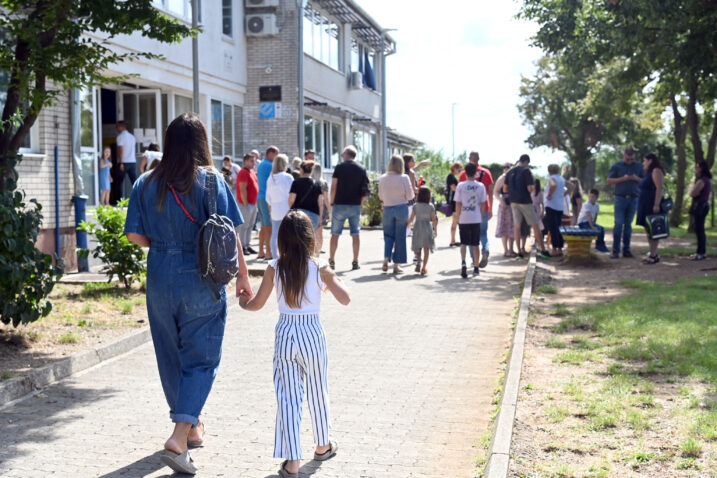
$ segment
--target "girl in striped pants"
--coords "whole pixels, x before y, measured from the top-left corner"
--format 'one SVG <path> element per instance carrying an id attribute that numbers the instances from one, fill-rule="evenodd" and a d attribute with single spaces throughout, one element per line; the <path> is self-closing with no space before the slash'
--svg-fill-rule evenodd
<path id="1" fill-rule="evenodd" d="M 343 283 L 326 264 L 320 262 L 314 257 L 315 241 L 313 226 L 307 215 L 299 210 L 292 210 L 283 219 L 279 228 L 278 241 L 279 258 L 269 262 L 258 292 L 251 300 L 246 293 L 240 296 L 240 305 L 247 310 L 261 310 L 276 285 L 280 317 L 275 329 L 274 380 L 278 405 L 276 422 L 274 458 L 285 458 L 278 473 L 285 478 L 298 477 L 301 454 L 300 438 L 302 406 L 305 390 L 309 401 L 308 405 L 312 420 L 314 439 L 317 444 L 313 460 L 323 461 L 334 456 L 337 450 L 337 444 L 329 440 L 330 423 L 327 374 L 327 356 L 325 336 L 319 318 L 321 295 L 327 288 L 341 304 L 348 305 L 350 298 L 349 293 Z"/>

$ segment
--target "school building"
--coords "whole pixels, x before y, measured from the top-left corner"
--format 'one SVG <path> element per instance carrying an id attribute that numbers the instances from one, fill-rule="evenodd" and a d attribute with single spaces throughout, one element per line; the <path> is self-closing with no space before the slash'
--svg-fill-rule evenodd
<path id="1" fill-rule="evenodd" d="M 199 0 L 199 23 L 204 31 L 198 36 L 200 115 L 208 129 L 212 154 L 217 164 L 225 154 L 240 162 L 243 153 L 252 149 L 264 150 L 272 144 L 291 157 L 301 155 L 304 149 L 314 149 L 326 175 L 330 175 L 345 145 L 353 144 L 359 149 L 359 161 L 376 174 L 385 170 L 386 154 L 412 151 L 422 143 L 385 126 L 382 104 L 386 57 L 397 52 L 394 39 L 352 0 Z M 136 138 L 138 155 L 152 142 L 162 144 L 164 131 L 173 117 L 192 110 L 192 43 L 189 38 L 178 44 L 167 45 L 137 35 L 114 37 L 110 46 L 120 52 L 150 51 L 163 54 L 163 60 L 141 60 L 114 65 L 108 74 L 128 77 L 120 84 L 110 84 L 81 91 L 68 91 L 51 107 L 43 109 L 22 150 L 23 160 L 18 167 L 20 188 L 43 205 L 44 218 L 37 245 L 44 253 L 56 253 L 55 228 L 60 232 L 59 250 L 67 272 L 77 268 L 73 197 L 85 195 L 89 207 L 99 204 L 98 176 L 101 151 L 107 145 L 113 150 L 112 202 L 129 192 L 129 179 L 121 178 L 116 162 L 116 122 L 123 119 Z M 191 0 L 154 0 L 155 7 L 184 23 L 191 24 Z"/>

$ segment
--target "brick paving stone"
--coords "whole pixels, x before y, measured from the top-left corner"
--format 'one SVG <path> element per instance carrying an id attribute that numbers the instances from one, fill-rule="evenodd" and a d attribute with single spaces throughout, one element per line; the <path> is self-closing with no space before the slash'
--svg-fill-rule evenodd
<path id="1" fill-rule="evenodd" d="M 428 278 L 419 277 L 408 266 L 404 275 L 381 274 L 382 238 L 381 231 L 362 231 L 361 271 L 350 271 L 350 238 L 345 234 L 340 240 L 336 269 L 352 292 L 352 304 L 345 308 L 326 295 L 322 315 L 329 347 L 329 380 L 333 426 L 332 436 L 341 446 L 336 457 L 324 463 L 303 462 L 301 477 L 474 477 L 476 446 L 487 429 L 495 381 L 511 334 L 511 313 L 527 263 L 502 259 L 498 241 L 492 238 L 493 258 L 480 276 L 464 280 L 459 277 L 459 251 L 442 246 L 448 242 L 448 223 L 440 225 L 437 253 L 430 258 Z M 150 343 L 56 384 L 40 394 L 0 410 L 0 476 L 17 477 L 49 476 L 90 477 L 159 477 L 172 475 L 157 457 L 171 429 Z M 221 368 L 203 415 L 207 424 L 206 446 L 192 453 L 203 477 L 274 477 L 280 461 L 272 458 L 275 406 L 272 376 L 273 333 L 278 313 L 273 297 L 262 312 L 248 313 L 235 306 L 230 309 Z M 313 456 L 309 413 L 305 406 L 302 441 L 305 458 Z"/>

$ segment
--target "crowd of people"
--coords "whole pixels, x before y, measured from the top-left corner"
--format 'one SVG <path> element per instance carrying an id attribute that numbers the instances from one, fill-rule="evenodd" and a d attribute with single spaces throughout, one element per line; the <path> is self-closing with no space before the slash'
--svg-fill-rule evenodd
<path id="1" fill-rule="evenodd" d="M 196 114 L 183 114 L 170 123 L 166 133 L 162 159 L 147 157 L 147 171 L 134 181 L 124 230 L 130 242 L 149 248 L 147 263 L 147 309 L 159 374 L 174 427 L 160 460 L 176 471 L 193 474 L 198 471 L 189 450 L 204 443 L 205 424 L 201 413 L 218 370 L 227 312 L 227 295 L 223 286 L 217 291 L 201 278 L 198 267 L 198 228 L 214 211 L 236 228 L 238 273 L 235 288 L 241 307 L 250 311 L 262 309 L 275 289 L 279 311 L 275 337 L 273 378 L 277 401 L 274 457 L 283 459 L 279 472 L 282 477 L 297 477 L 302 456 L 300 439 L 302 402 L 306 390 L 316 446 L 312 457 L 320 462 L 337 454 L 338 444 L 329 437 L 330 424 L 326 338 L 320 321 L 322 292 L 328 291 L 344 306 L 350 302 L 350 292 L 334 271 L 339 236 L 348 220 L 353 250 L 351 270 L 359 269 L 361 209 L 370 192 L 367 172 L 356 160 L 356 148 L 346 147 L 328 185 L 312 150 L 291 161 L 274 146 L 267 148 L 261 161 L 256 150 L 244 155 L 241 168 L 225 157 L 221 176 L 213 166 L 206 130 Z M 605 252 L 604 231 L 598 224 L 598 190 L 590 190 L 584 202 L 579 184 L 561 177 L 558 165 L 551 165 L 545 190 L 531 173 L 529 155 L 522 155 L 516 165 L 506 164 L 495 183 L 489 170 L 480 166 L 478 152 L 472 152 L 467 164 L 453 163 L 447 181 L 448 214 L 452 215 L 450 246 L 460 246 L 461 277 L 468 278 L 467 254 L 473 255 L 472 271 L 475 276 L 489 263 L 488 223 L 492 218 L 491 200 L 498 201 L 497 234 L 503 242 L 505 257 L 525 256 L 525 240 L 531 228 L 538 248 L 545 258 L 562 254 L 561 223 L 598 232 L 597 249 Z M 377 185 L 383 208 L 383 272 L 403 273 L 401 266 L 409 261 L 407 243 L 410 234 L 415 272 L 425 275 L 436 244 L 438 220 L 431 191 L 414 173 L 428 162 L 416 164 L 415 157 L 393 155 Z M 645 154 L 642 166 L 634 162 L 634 151 L 627 149 L 623 160 L 612 166 L 607 180 L 616 187 L 613 257 L 629 257 L 632 216 L 637 212 L 638 224 L 645 225 L 663 208 L 664 168 L 655 154 Z M 712 177 L 706 162 L 696 165 L 697 178 L 690 192 L 698 239 L 697 260 L 705 257 L 704 225 Z M 253 293 L 245 256 L 251 254 L 268 261 L 260 287 Z M 331 236 L 328 261 L 320 260 L 324 214 L 331 218 Z M 646 264 L 658 263 L 658 241 L 652 237 Z M 258 251 L 251 248 L 252 230 L 256 219 L 260 225 Z M 212 175 L 223 179 L 218 188 L 210 187 Z"/>

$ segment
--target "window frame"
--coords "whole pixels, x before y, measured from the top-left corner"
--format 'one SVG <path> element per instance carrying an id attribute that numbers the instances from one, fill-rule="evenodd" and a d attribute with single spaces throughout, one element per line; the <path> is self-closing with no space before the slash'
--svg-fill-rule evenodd
<path id="1" fill-rule="evenodd" d="M 221 9 L 221 26 L 222 34 L 223 38 L 227 39 L 234 40 L 234 34 L 235 30 L 234 25 L 234 9 L 233 0 L 222 0 Z M 226 33 L 225 28 L 224 30 L 225 24 L 224 25 L 225 17 L 225 9 L 226 7 L 225 2 L 227 2 L 229 10 L 229 24 L 228 22 L 229 29 L 229 33 Z"/>
<path id="2" fill-rule="evenodd" d="M 191 0 L 182 0 L 183 4 L 183 12 L 181 13 L 174 11 L 168 7 L 169 0 L 153 0 L 152 4 L 164 13 L 185 22 L 191 24 L 192 20 Z M 198 21 L 201 25 L 202 11 L 202 4 L 201 0 L 198 0 Z"/>
<path id="3" fill-rule="evenodd" d="M 304 34 L 303 43 L 303 53 L 311 57 L 326 66 L 340 73 L 342 62 L 342 45 L 343 41 L 342 34 L 342 24 L 329 15 L 309 2 L 305 7 L 303 21 Z M 336 40 L 335 64 L 332 63 L 332 37 L 328 32 L 330 26 L 336 27 Z M 311 40 L 310 50 L 307 50 L 307 39 Z M 307 21 L 311 29 L 308 33 Z M 320 17 L 319 24 L 315 19 Z M 326 45 L 327 52 L 324 50 Z"/>
<path id="4" fill-rule="evenodd" d="M 304 127 L 306 133 L 306 119 L 312 120 L 312 128 L 311 143 L 308 142 L 308 135 L 305 134 L 304 149 L 313 149 L 317 155 L 317 160 L 322 166 L 322 170 L 326 172 L 332 171 L 341 161 L 340 154 L 341 154 L 343 138 L 341 132 L 343 126 L 341 122 L 330 118 L 310 113 L 304 115 Z M 334 145 L 332 134 L 332 127 L 338 128 L 337 139 L 339 143 L 336 148 L 338 155 L 336 164 L 332 165 L 331 158 Z"/>
<path id="5" fill-rule="evenodd" d="M 235 162 L 241 160 L 243 156 L 243 129 L 242 125 L 237 125 L 237 120 L 243 122 L 244 106 L 214 98 L 210 98 L 210 130 L 209 134 L 210 138 L 210 149 L 213 159 L 221 161 L 224 156 L 231 156 Z M 225 151 L 225 140 L 227 121 L 229 122 L 228 126 L 231 134 L 231 151 Z M 221 112 L 221 119 L 215 120 L 214 116 L 214 107 L 218 102 Z M 215 134 L 218 134 L 218 143 L 220 146 L 221 154 L 215 154 Z M 215 121 L 219 123 L 219 132 L 215 131 Z M 225 113 L 228 107 L 229 113 L 229 119 L 225 118 Z M 239 111 L 238 117 L 236 111 Z"/>

